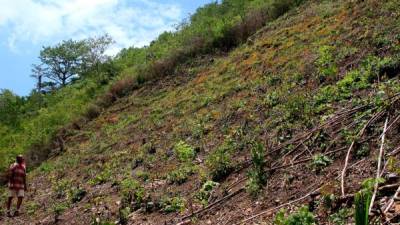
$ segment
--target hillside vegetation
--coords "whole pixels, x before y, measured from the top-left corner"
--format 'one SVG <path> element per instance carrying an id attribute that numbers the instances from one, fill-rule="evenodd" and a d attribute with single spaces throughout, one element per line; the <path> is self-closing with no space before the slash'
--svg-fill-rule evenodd
<path id="1" fill-rule="evenodd" d="M 29 173 L 30 190 L 23 216 L 0 221 L 8 224 L 217 224 L 368 224 L 368 220 L 381 224 L 400 221 L 399 202 L 390 202 L 399 185 L 400 79 L 400 4 L 397 0 L 335 1 L 249 1 L 227 0 L 202 7 L 174 33 L 165 33 L 148 47 L 125 49 L 111 63 L 119 75 L 110 77 L 106 82 L 97 82 L 95 77 L 82 79 L 43 97 L 49 104 L 39 109 L 32 115 L 26 112 L 18 124 L 3 125 L 0 153 L 7 155 L 4 166 L 14 154 L 27 151 L 35 158 L 45 148 L 50 149 L 39 161 L 46 160 Z M 31 101 L 16 97 L 14 102 L 24 105 Z M 373 204 L 369 219 L 368 214 L 369 202 Z M 56 141 L 62 138 L 62 146 Z"/>

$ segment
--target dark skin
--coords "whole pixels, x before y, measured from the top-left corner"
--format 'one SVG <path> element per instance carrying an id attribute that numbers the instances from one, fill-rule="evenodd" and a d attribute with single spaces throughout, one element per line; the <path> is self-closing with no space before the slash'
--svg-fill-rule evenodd
<path id="1" fill-rule="evenodd" d="M 18 216 L 19 211 L 23 201 L 23 197 L 18 197 L 17 200 L 17 207 L 16 214 L 14 215 Z M 11 216 L 10 211 L 13 199 L 13 197 L 9 197 L 7 202 L 7 206 L 8 216 Z M 27 191 L 27 180 L 25 175 L 24 182 L 24 191 Z M 9 169 L 8 174 L 8 180 L 11 181 L 12 177 L 12 173 Z M 22 164 L 23 163 L 23 159 L 21 159 L 17 158 L 17 162 L 18 164 Z"/>

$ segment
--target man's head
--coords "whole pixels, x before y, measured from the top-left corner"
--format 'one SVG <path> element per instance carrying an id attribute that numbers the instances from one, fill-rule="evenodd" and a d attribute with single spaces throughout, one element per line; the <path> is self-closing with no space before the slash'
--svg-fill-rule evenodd
<path id="1" fill-rule="evenodd" d="M 24 157 L 22 155 L 18 155 L 16 158 L 16 162 L 19 164 L 22 164 L 24 161 Z"/>

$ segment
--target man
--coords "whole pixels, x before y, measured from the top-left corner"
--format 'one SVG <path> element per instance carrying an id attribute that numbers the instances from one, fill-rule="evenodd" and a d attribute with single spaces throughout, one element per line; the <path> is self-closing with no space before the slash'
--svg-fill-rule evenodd
<path id="1" fill-rule="evenodd" d="M 11 207 L 13 199 L 13 198 L 17 198 L 17 208 L 14 214 L 14 216 L 18 216 L 21 205 L 24 197 L 25 191 L 27 191 L 26 178 L 26 167 L 23 156 L 19 154 L 16 158 L 16 163 L 12 164 L 8 172 L 8 178 L 9 196 L 7 204 L 7 216 L 11 217 Z"/>

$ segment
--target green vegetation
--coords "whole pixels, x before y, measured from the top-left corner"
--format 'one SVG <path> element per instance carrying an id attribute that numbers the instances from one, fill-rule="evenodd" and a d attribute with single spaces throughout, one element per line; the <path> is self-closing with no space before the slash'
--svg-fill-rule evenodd
<path id="1" fill-rule="evenodd" d="M 316 221 L 313 214 L 309 211 L 307 207 L 302 207 L 296 212 L 287 216 L 285 216 L 285 212 L 281 210 L 276 216 L 274 222 L 275 224 L 280 225 L 311 225 L 316 224 Z"/>
<path id="2" fill-rule="evenodd" d="M 251 144 L 252 165 L 253 163 L 251 171 L 249 171 L 248 176 L 247 190 L 252 196 L 256 196 L 263 187 L 267 182 L 267 175 L 265 169 L 266 164 L 265 157 L 265 149 L 264 147 L 261 143 L 255 142 Z"/>
<path id="3" fill-rule="evenodd" d="M 328 156 L 321 154 L 316 154 L 315 156 L 314 154 L 311 164 L 312 169 L 318 173 L 324 168 L 328 166 L 328 165 L 332 163 L 332 161 Z"/>
<path id="4" fill-rule="evenodd" d="M 208 204 L 213 191 L 219 184 L 219 183 L 212 181 L 206 181 L 203 185 L 199 192 L 196 195 L 196 199 L 204 206 L 206 206 Z"/>

